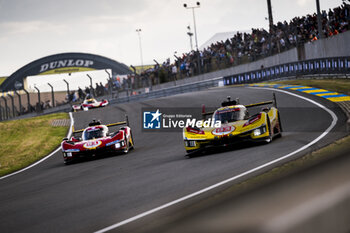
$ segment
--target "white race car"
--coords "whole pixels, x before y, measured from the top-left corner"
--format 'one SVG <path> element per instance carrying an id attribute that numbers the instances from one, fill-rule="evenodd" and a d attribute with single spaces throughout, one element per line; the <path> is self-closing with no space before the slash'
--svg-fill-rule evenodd
<path id="1" fill-rule="evenodd" d="M 75 111 L 82 110 L 86 111 L 92 108 L 97 108 L 106 106 L 109 103 L 108 100 L 104 100 L 99 101 L 93 98 L 88 98 L 90 99 L 85 99 L 81 105 L 72 105 L 72 110 Z"/>

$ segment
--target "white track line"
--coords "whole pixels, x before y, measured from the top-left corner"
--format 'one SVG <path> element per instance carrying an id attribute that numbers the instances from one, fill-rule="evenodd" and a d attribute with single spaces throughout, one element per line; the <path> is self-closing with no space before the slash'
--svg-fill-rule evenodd
<path id="1" fill-rule="evenodd" d="M 322 134 L 312 141 L 306 145 L 286 155 L 274 160 L 262 165 L 230 178 L 198 191 L 178 199 L 155 208 L 130 218 L 107 227 L 97 231 L 94 233 L 101 233 L 106 232 L 124 225 L 156 212 L 191 198 L 199 195 L 216 188 L 230 182 L 238 179 L 242 177 L 267 167 L 280 161 L 290 157 L 306 149 L 320 140 L 328 134 L 336 124 L 338 119 L 334 112 L 330 110 L 324 106 L 312 100 L 302 96 L 282 90 L 275 89 L 269 88 L 255 88 L 258 89 L 267 89 L 282 92 L 305 100 L 316 105 L 317 106 L 323 109 L 331 115 L 333 120 L 330 126 Z"/>
<path id="2" fill-rule="evenodd" d="M 56 153 L 61 149 L 60 145 L 59 147 L 48 155 L 43 158 L 40 160 L 29 166 L 17 171 L 7 175 L 0 177 L 0 180 L 7 178 L 20 173 L 25 171 L 39 164 L 49 158 Z M 69 114 L 71 122 L 69 130 L 67 137 L 70 137 L 72 133 L 72 127 L 74 123 L 74 119 L 71 112 L 69 112 Z"/>

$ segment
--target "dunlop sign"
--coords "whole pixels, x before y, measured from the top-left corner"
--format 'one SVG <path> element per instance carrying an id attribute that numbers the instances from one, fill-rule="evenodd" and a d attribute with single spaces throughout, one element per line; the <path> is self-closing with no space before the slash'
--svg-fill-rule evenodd
<path id="1" fill-rule="evenodd" d="M 94 54 L 82 53 L 62 53 L 48 56 L 35 60 L 19 69 L 12 74 L 4 81 L 0 85 L 0 91 L 6 91 L 17 90 L 23 88 L 24 84 L 24 79 L 29 76 L 41 75 L 60 74 L 70 74 L 76 72 L 84 72 L 97 70 L 110 69 L 112 70 L 112 75 L 117 75 L 131 74 L 132 72 L 129 67 L 122 63 L 116 61 L 109 58 Z M 49 77 L 47 81 L 50 81 Z M 22 84 L 22 87 L 19 85 Z"/>
<path id="2" fill-rule="evenodd" d="M 39 73 L 54 69 L 68 67 L 89 67 L 93 65 L 95 63 L 91 60 L 76 59 L 69 59 L 65 60 L 60 60 L 47 63 L 41 65 Z"/>

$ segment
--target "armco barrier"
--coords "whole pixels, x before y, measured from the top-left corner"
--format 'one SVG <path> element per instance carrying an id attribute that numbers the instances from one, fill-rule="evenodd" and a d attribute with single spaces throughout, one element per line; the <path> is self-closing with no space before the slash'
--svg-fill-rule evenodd
<path id="1" fill-rule="evenodd" d="M 327 75 L 342 74 L 346 75 L 350 74 L 350 57 L 334 57 L 330 58 L 323 58 L 287 63 L 242 73 L 230 75 L 223 77 L 219 77 L 201 81 L 180 85 L 169 87 L 135 95 L 127 96 L 119 96 L 118 98 L 109 100 L 112 103 L 119 103 L 149 99 L 163 97 L 176 94 L 201 90 L 212 87 L 218 86 L 219 81 L 223 81 L 225 85 L 251 83 L 283 78 L 308 75 L 319 75 L 323 74 Z M 0 112 L 0 121 L 5 120 L 30 117 L 60 111 L 69 111 L 71 106 L 67 104 L 63 106 L 50 109 L 41 113 L 35 113 L 22 115 L 19 117 L 15 117 L 5 114 L 10 112 L 6 111 L 4 106 L 1 107 Z"/>
<path id="2" fill-rule="evenodd" d="M 202 90 L 212 87 L 214 87 L 218 86 L 219 82 L 222 81 L 222 77 L 218 77 L 220 78 L 216 78 L 209 80 L 203 81 L 187 84 L 166 88 L 136 95 L 129 96 L 117 98 L 110 101 L 112 103 L 121 103 L 125 102 L 141 100 L 157 98 L 173 95 L 177 94 L 190 92 Z"/>
<path id="3" fill-rule="evenodd" d="M 177 94 L 190 92 L 202 90 L 212 87 L 218 86 L 219 82 L 222 81 L 222 77 L 214 79 L 176 86 L 162 89 L 153 91 L 146 93 L 135 95 L 121 97 L 114 99 L 109 99 L 110 103 L 122 103 L 132 101 L 136 101 L 150 99 L 163 97 Z M 1 118 L 0 115 L 0 121 L 4 120 L 17 119 L 21 119 L 25 118 L 34 117 L 40 115 L 48 114 L 58 112 L 71 111 L 71 104 L 66 104 L 57 107 L 51 108 L 45 110 L 40 113 L 35 112 L 22 115 L 18 116 L 14 118 L 8 117 Z M 3 109 L 1 108 L 0 114 L 3 114 Z"/>
<path id="4" fill-rule="evenodd" d="M 295 76 L 330 74 L 342 74 L 346 75 L 350 73 L 350 57 L 333 57 L 331 58 L 326 58 L 307 60 L 289 63 L 274 66 L 248 72 L 231 75 L 224 77 L 224 85 L 228 85 L 248 83 L 258 82 L 288 77 Z"/>

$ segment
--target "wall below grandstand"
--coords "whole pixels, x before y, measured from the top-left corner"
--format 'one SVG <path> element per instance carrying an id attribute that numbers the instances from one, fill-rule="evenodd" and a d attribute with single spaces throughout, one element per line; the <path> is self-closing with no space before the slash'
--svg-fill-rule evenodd
<path id="1" fill-rule="evenodd" d="M 232 67 L 225 69 L 199 75 L 191 78 L 187 78 L 180 80 L 176 81 L 176 85 L 181 85 L 200 81 L 207 80 L 219 77 L 223 77 L 227 76 L 261 69 L 263 65 L 264 68 L 286 63 L 295 62 L 301 59 L 297 58 L 299 57 L 303 58 L 301 60 L 315 59 L 318 58 L 333 57 L 350 56 L 350 46 L 347 46 L 347 44 L 350 40 L 350 31 L 328 38 L 304 44 L 304 48 L 298 49 L 303 53 L 302 55 L 298 54 L 297 48 L 294 48 L 276 55 L 272 56 L 250 63 Z M 153 90 L 157 90 L 165 88 L 174 86 L 175 82 L 170 82 L 168 83 L 164 83 L 159 85 L 153 86 Z M 144 90 L 136 90 L 142 92 Z"/>
<path id="2" fill-rule="evenodd" d="M 348 31 L 335 36 L 331 37 L 305 44 L 305 58 L 306 60 L 319 58 L 334 57 L 349 56 L 350 54 L 350 48 L 349 44 L 350 40 L 350 31 Z"/>
<path id="3" fill-rule="evenodd" d="M 220 77 L 232 76 L 238 74 L 254 71 L 259 71 L 262 67 L 265 68 L 271 67 L 282 64 L 295 62 L 299 60 L 307 60 L 320 58 L 339 57 L 350 56 L 350 47 L 346 45 L 350 38 L 350 31 L 322 40 L 320 40 L 305 44 L 303 48 L 299 50 L 302 56 L 298 53 L 298 49 L 295 48 L 273 56 L 269 57 L 250 63 L 232 67 L 225 69 L 192 77 L 161 84 L 152 87 L 153 90 L 158 90 L 176 86 L 188 84 L 212 79 Z M 55 101 L 62 104 L 66 95 L 65 91 L 60 93 L 55 93 Z M 44 102 L 51 100 L 51 93 L 41 93 L 41 101 Z M 36 93 L 31 93 L 31 104 L 35 106 L 38 99 Z M 18 112 L 19 110 L 18 97 L 14 93 L 14 104 Z M 21 100 L 23 106 L 27 107 L 26 95 L 22 95 Z M 145 88 L 134 90 L 137 93 L 145 93 Z M 8 107 L 12 110 L 10 98 L 7 98 Z M 119 97 L 123 97 L 127 95 L 126 91 L 119 94 Z M 4 108 L 4 101 L 0 99 L 2 108 Z"/>

